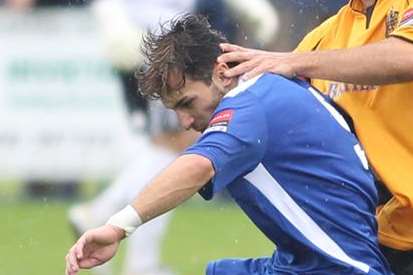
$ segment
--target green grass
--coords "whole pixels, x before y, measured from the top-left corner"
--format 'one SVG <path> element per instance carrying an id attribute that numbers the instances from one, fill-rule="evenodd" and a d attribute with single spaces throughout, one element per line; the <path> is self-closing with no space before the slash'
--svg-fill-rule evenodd
<path id="1" fill-rule="evenodd" d="M 236 207 L 226 204 L 202 203 L 192 202 L 178 209 L 173 218 L 163 248 L 163 259 L 178 275 L 194 275 L 203 274 L 206 263 L 211 260 L 224 257 L 250 257 L 268 255 L 272 252 L 272 245 L 263 236 Z M 0 229 L 0 275 L 54 275 L 63 274 L 64 266 L 64 257 L 68 248 L 73 244 L 73 238 L 66 220 L 66 212 L 68 204 L 56 202 L 52 203 L 44 202 L 8 202 L 0 205 L 1 224 Z M 115 261 L 119 262 L 122 256 L 121 252 Z M 81 272 L 85 275 L 89 272 Z"/>
<path id="2" fill-rule="evenodd" d="M 10 275 L 63 274 L 64 256 L 72 241 L 70 232 L 65 219 L 65 206 L 61 204 L 35 203 L 9 203 L 0 205 L 0 215 L 2 223 L 0 229 L 0 274 Z"/>

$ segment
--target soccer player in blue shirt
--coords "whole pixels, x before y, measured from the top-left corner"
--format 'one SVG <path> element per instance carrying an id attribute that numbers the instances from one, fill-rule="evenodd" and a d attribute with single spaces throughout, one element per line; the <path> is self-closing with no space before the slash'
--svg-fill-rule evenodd
<path id="1" fill-rule="evenodd" d="M 163 26 L 158 34 L 150 33 L 146 36 L 144 52 L 146 56 L 148 69 L 139 75 L 143 93 L 150 97 L 160 98 L 166 106 L 175 110 L 183 127 L 203 132 L 199 140 L 179 157 L 152 182 L 132 203 L 110 218 L 106 225 L 86 232 L 71 249 L 66 257 L 66 275 L 77 274 L 80 268 L 89 268 L 104 263 L 115 254 L 120 240 L 131 233 L 142 224 L 177 206 L 198 192 L 207 200 L 225 188 L 254 223 L 277 247 L 272 257 L 255 259 L 226 259 L 210 263 L 207 268 L 207 275 L 226 275 L 315 274 L 320 275 L 343 274 L 392 274 L 378 247 L 377 238 L 377 226 L 374 215 L 377 198 L 376 189 L 363 152 L 345 120 L 320 94 L 305 82 L 297 79 L 291 80 L 272 74 L 265 74 L 243 83 L 234 78 L 226 78 L 224 74 L 229 65 L 215 61 L 220 52 L 219 43 L 226 40 L 211 28 L 205 18 L 192 15 L 184 15 Z"/>

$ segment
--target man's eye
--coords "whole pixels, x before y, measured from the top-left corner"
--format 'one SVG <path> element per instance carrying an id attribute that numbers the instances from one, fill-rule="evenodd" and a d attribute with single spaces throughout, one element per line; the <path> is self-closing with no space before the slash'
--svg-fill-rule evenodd
<path id="1" fill-rule="evenodd" d="M 190 108 L 192 106 L 193 100 L 192 99 L 182 102 L 181 106 L 179 107 L 184 108 Z"/>

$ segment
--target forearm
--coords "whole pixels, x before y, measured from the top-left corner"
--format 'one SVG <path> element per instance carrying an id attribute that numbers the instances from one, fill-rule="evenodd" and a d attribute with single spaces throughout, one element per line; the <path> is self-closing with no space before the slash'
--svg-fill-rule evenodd
<path id="1" fill-rule="evenodd" d="M 390 84 L 398 82 L 413 81 L 413 44 L 397 38 L 390 38 L 383 41 L 356 48 L 348 49 L 332 50 L 316 51 L 304 53 L 298 53 L 294 55 L 293 67 L 297 75 L 309 78 L 331 80 L 341 82 L 358 84 L 377 85 Z"/>
<path id="2" fill-rule="evenodd" d="M 196 155 L 183 155 L 177 159 L 148 185 L 137 197 L 133 202 L 132 205 L 138 213 L 144 223 L 176 207 L 191 197 L 196 193 L 213 177 L 214 173 L 213 167 L 210 161 L 203 157 Z"/>

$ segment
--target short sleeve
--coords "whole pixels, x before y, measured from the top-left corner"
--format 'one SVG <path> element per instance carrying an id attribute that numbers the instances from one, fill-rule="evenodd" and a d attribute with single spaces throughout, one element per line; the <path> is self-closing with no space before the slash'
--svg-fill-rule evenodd
<path id="1" fill-rule="evenodd" d="M 398 24 L 394 31 L 389 35 L 391 36 L 398 37 L 413 43 L 413 4 L 411 4 L 403 11 Z"/>
<path id="2" fill-rule="evenodd" d="M 264 112 L 259 106 L 256 100 L 237 100 L 234 98 L 229 98 L 223 108 L 218 108 L 210 120 L 208 128 L 204 132 L 198 141 L 184 152 L 184 154 L 196 154 L 201 155 L 209 159 L 214 166 L 215 174 L 210 183 L 199 192 L 206 199 L 211 199 L 215 193 L 222 191 L 226 186 L 238 178 L 253 170 L 262 160 L 266 151 L 267 135 L 267 124 Z"/>

